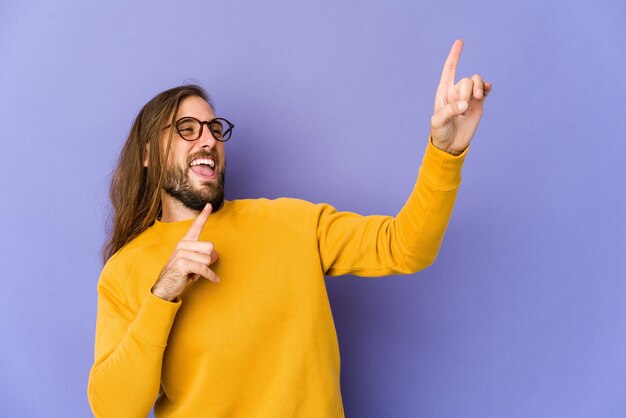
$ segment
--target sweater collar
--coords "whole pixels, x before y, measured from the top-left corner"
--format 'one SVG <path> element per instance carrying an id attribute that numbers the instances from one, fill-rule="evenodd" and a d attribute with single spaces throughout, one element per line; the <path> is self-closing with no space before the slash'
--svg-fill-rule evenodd
<path id="1" fill-rule="evenodd" d="M 195 218 L 186 220 L 174 222 L 163 222 L 157 219 L 151 227 L 154 232 L 160 235 L 164 235 L 182 237 L 187 231 L 189 229 Z M 221 223 L 226 219 L 230 218 L 234 214 L 233 207 L 233 202 L 225 199 L 221 208 L 216 212 L 211 213 L 208 218 L 203 229 L 204 231 L 212 229 Z"/>

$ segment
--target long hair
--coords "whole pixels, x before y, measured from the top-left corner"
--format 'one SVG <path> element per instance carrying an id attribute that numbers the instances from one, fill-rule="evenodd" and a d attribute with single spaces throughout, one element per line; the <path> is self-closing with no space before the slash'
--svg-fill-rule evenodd
<path id="1" fill-rule="evenodd" d="M 167 90 L 157 95 L 146 104 L 137 115 L 125 144 L 120 154 L 117 166 L 113 173 L 110 188 L 110 196 L 113 211 L 111 215 L 108 239 L 103 248 L 103 258 L 104 262 L 124 246 L 152 225 L 161 212 L 161 194 L 171 142 L 174 130 L 170 129 L 165 148 L 160 142 L 164 127 L 169 124 L 173 125 L 181 102 L 185 98 L 191 96 L 199 96 L 213 107 L 204 89 L 196 85 L 189 84 Z M 148 167 L 143 166 L 144 156 L 148 151 Z"/>

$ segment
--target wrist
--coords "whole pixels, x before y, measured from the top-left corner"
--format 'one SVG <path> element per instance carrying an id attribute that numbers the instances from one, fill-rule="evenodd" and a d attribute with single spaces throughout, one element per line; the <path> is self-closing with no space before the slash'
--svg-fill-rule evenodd
<path id="1" fill-rule="evenodd" d="M 451 155 L 456 156 L 463 154 L 466 148 L 462 150 L 458 150 L 442 145 L 438 144 L 433 138 L 431 134 L 430 139 L 430 143 L 436 148 Z"/>
<path id="2" fill-rule="evenodd" d="M 151 293 L 158 297 L 159 298 L 165 300 L 169 302 L 173 302 L 176 298 L 177 296 L 168 295 L 167 293 L 162 290 L 155 284 L 151 289 Z"/>

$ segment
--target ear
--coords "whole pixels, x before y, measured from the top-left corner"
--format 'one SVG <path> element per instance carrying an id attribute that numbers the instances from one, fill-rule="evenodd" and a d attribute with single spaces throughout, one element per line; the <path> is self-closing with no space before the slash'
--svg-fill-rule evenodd
<path id="1" fill-rule="evenodd" d="M 144 167 L 148 167 L 149 156 L 150 144 L 151 143 L 147 143 L 146 146 L 144 153 L 143 164 Z"/>

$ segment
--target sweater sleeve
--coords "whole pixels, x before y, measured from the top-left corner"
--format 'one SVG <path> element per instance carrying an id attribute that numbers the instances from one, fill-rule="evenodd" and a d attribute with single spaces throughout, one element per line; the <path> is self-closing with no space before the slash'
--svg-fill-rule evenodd
<path id="1" fill-rule="evenodd" d="M 326 275 L 334 276 L 348 274 L 370 277 L 398 274 L 408 274 L 424 269 L 433 263 L 437 255 L 452 212 L 458 189 L 461 182 L 461 169 L 467 153 L 467 149 L 457 157 L 435 148 L 430 137 L 428 143 L 415 185 L 406 203 L 395 217 L 378 215 L 364 216 L 349 212 L 338 212 L 332 206 L 325 204 L 319 205 L 317 230 L 319 250 L 322 266 Z"/>
<path id="2" fill-rule="evenodd" d="M 181 304 L 180 299 L 175 303 L 165 301 L 155 296 L 148 290 L 143 302 L 135 313 L 126 302 L 125 294 L 113 279 L 115 269 L 105 266 L 98 285 L 98 303 L 96 327 L 94 363 L 89 376 L 88 397 L 90 405 L 95 417 L 147 417 L 156 400 L 159 392 L 163 356 L 169 334 L 177 311 Z"/>

